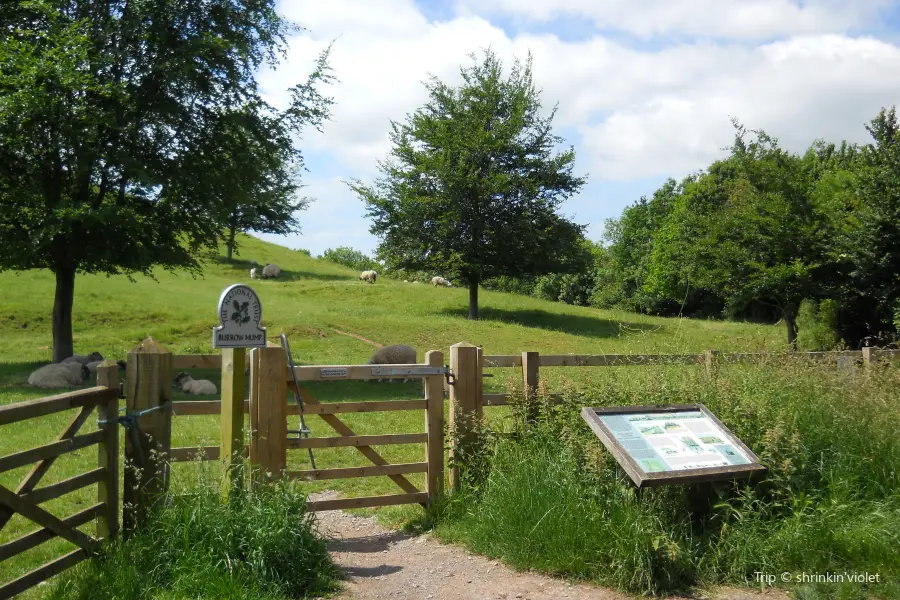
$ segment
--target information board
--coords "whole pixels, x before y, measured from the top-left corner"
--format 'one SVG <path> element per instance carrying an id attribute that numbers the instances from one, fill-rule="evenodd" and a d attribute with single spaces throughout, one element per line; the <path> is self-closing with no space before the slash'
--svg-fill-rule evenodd
<path id="1" fill-rule="evenodd" d="M 754 473 L 766 472 L 755 454 L 737 438 L 702 404 L 600 408 L 583 408 L 582 416 L 638 487 L 669 484 L 679 484 L 750 477 Z"/>

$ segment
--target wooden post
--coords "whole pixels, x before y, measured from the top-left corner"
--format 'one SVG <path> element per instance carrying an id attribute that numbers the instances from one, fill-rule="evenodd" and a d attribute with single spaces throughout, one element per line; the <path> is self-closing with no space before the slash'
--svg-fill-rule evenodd
<path id="1" fill-rule="evenodd" d="M 250 400 L 251 422 L 251 449 L 250 460 L 256 482 L 279 479 L 286 467 L 287 427 L 287 390 L 286 355 L 283 349 L 278 347 L 255 348 L 251 368 L 251 396 Z"/>
<path id="2" fill-rule="evenodd" d="M 705 355 L 705 364 L 707 376 L 711 378 L 715 376 L 718 362 L 718 358 L 721 353 L 720 351 L 712 350 L 706 350 Z"/>
<path id="3" fill-rule="evenodd" d="M 879 359 L 878 350 L 873 347 L 862 347 L 862 357 L 865 369 L 867 373 L 871 373 L 873 367 L 877 365 Z"/>
<path id="4" fill-rule="evenodd" d="M 425 378 L 425 392 L 426 406 L 425 423 L 428 439 L 426 447 L 427 475 L 427 490 L 430 506 L 442 491 L 444 475 L 444 441 L 443 434 L 444 412 L 444 385 L 445 377 L 441 375 L 432 375 Z M 443 353 L 439 351 L 430 351 L 426 353 L 425 363 L 431 366 L 443 366 Z"/>
<path id="5" fill-rule="evenodd" d="M 455 379 L 450 391 L 450 402 L 451 458 L 450 481 L 451 490 L 455 491 L 459 489 L 459 470 L 453 459 L 458 458 L 457 443 L 471 441 L 471 436 L 466 430 L 467 422 L 474 418 L 480 417 L 482 413 L 482 371 L 479 364 L 480 349 L 472 344 L 461 342 L 450 347 L 450 367 Z"/>
<path id="6" fill-rule="evenodd" d="M 536 401 L 538 388 L 540 356 L 538 352 L 522 352 L 522 367 L 523 385 L 527 409 L 525 417 L 526 422 L 536 422 L 537 418 L 537 410 Z"/>
<path id="7" fill-rule="evenodd" d="M 234 489 L 240 487 L 242 483 L 244 436 L 244 422 L 243 405 L 244 401 L 246 348 L 225 348 L 222 353 L 221 382 L 221 426 L 220 457 L 224 468 L 223 493 L 227 496 Z"/>
<path id="8" fill-rule="evenodd" d="M 165 347 L 149 337 L 127 354 L 126 385 L 126 404 L 128 414 L 165 405 L 165 408 L 155 410 L 137 419 L 135 434 L 126 429 L 125 438 L 125 454 L 123 526 L 126 536 L 145 523 L 151 503 L 168 488 L 169 467 L 168 456 L 171 445 L 172 355 Z M 139 447 L 134 446 L 134 435 L 138 435 Z"/>
<path id="9" fill-rule="evenodd" d="M 103 441 L 98 445 L 98 467 L 106 469 L 104 477 L 98 484 L 98 501 L 105 504 L 102 514 L 97 518 L 97 537 L 101 539 L 113 538 L 119 531 L 119 445 L 119 423 L 117 422 L 119 405 L 119 366 L 115 361 L 106 360 L 97 367 L 97 385 L 107 387 L 115 392 L 116 396 L 97 405 L 98 420 L 109 422 L 98 427 L 105 432 Z"/>

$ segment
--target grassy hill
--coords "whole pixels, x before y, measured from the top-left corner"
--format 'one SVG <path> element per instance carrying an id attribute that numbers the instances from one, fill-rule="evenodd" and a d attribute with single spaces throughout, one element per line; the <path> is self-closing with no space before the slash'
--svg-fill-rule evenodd
<path id="1" fill-rule="evenodd" d="M 467 290 L 458 288 L 439 288 L 381 278 L 375 286 L 359 281 L 357 272 L 252 238 L 245 238 L 237 261 L 207 264 L 203 277 L 159 272 L 156 281 L 140 276 L 133 283 L 125 277 L 78 276 L 73 317 L 76 353 L 99 351 L 109 358 L 124 359 L 128 350 L 150 334 L 175 353 L 211 353 L 211 330 L 216 324 L 216 301 L 226 286 L 238 282 L 252 284 L 263 304 L 263 323 L 272 339 L 287 331 L 297 364 L 357 364 L 365 362 L 375 348 L 373 344 L 409 343 L 418 349 L 420 362 L 427 350 L 442 350 L 449 361 L 449 346 L 462 340 L 483 346 L 486 354 L 510 354 L 530 350 L 546 353 L 666 353 L 699 352 L 708 349 L 752 351 L 783 348 L 781 328 L 764 325 L 647 317 L 630 313 L 602 311 L 502 293 L 481 291 L 481 321 L 466 320 Z M 49 272 L 0 273 L 0 405 L 49 394 L 26 385 L 27 374 L 51 359 L 51 313 L 55 281 Z M 342 399 L 368 400 L 421 397 L 421 384 L 342 382 L 309 385 L 309 391 L 323 401 Z M 71 415 L 63 413 L 17 425 L 0 427 L 0 456 L 53 441 Z M 417 412 L 350 415 L 344 420 L 360 434 L 422 431 L 422 416 Z M 174 417 L 173 446 L 218 445 L 218 417 Z M 309 490 L 332 488 L 354 495 L 394 493 L 393 483 L 383 477 L 309 484 Z M 58 542 L 38 547 L 3 565 L 5 581 L 55 556 L 69 544 Z M 554 369 L 541 373 L 554 386 L 569 377 L 584 384 L 638 373 L 620 369 Z M 83 472 L 96 462 L 96 451 L 92 448 L 61 457 L 43 482 L 47 484 Z M 349 447 L 316 451 L 318 468 L 365 465 L 366 461 Z M 90 505 L 95 492 L 90 488 L 45 505 L 63 517 Z M 420 446 L 392 446 L 378 449 L 390 462 L 413 462 L 423 460 Z M 249 281 L 250 261 L 280 264 L 283 275 L 277 280 Z M 0 544 L 32 530 L 34 525 L 16 517 L 0 534 Z M 502 388 L 508 376 L 519 377 L 511 368 L 486 381 L 486 389 Z M 27 469 L 0 474 L 0 485 L 15 486 Z M 197 465 L 176 465 L 172 485 L 179 485 Z M 314 437 L 333 435 L 324 422 L 309 418 Z M 305 468 L 306 453 L 298 451 L 290 453 L 289 468 Z M 419 508 L 409 507 L 388 514 L 407 517 Z M 201 371 L 197 373 L 218 383 L 218 372 Z M 503 419 L 506 409 L 494 409 L 490 418 Z M 422 476 L 410 476 L 421 485 Z"/>

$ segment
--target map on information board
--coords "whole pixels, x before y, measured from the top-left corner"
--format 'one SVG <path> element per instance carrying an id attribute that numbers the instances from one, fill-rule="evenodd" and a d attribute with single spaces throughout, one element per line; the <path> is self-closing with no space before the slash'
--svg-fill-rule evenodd
<path id="1" fill-rule="evenodd" d="M 728 437 L 699 410 L 661 414 L 606 415 L 599 417 L 616 439 L 640 465 L 645 472 L 670 471 L 749 464 L 750 460 L 743 452 L 728 441 Z"/>
<path id="2" fill-rule="evenodd" d="M 702 404 L 630 407 L 584 408 L 581 415 L 638 486 L 672 483 L 688 483 L 749 476 L 766 470 L 754 453 L 737 438 Z"/>

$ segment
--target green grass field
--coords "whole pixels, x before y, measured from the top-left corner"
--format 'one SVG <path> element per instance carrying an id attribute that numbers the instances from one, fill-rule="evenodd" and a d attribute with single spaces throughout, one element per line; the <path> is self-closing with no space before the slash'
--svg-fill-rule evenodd
<path id="1" fill-rule="evenodd" d="M 160 272 L 157 281 L 142 277 L 131 283 L 126 277 L 80 276 L 75 280 L 74 339 L 77 354 L 99 350 L 106 358 L 124 359 L 128 350 L 150 335 L 177 354 L 212 353 L 210 339 L 219 295 L 229 283 L 252 283 L 263 304 L 263 323 L 274 341 L 282 331 L 288 334 L 297 364 L 358 364 L 366 361 L 375 347 L 347 333 L 382 344 L 407 343 L 417 348 L 420 362 L 428 350 L 442 350 L 448 362 L 450 345 L 464 340 L 482 346 L 486 354 L 515 354 L 531 349 L 545 354 L 648 353 L 682 353 L 716 349 L 728 351 L 783 350 L 783 328 L 768 325 L 657 318 L 564 305 L 527 297 L 481 291 L 481 321 L 467 321 L 467 290 L 404 283 L 381 277 L 375 286 L 359 281 L 357 272 L 247 237 L 234 264 L 209 263 L 202 278 Z M 0 403 L 5 404 L 48 395 L 25 384 L 28 373 L 50 360 L 53 277 L 48 272 L 0 273 Z M 309 385 L 309 391 L 321 401 L 404 399 L 421 397 L 422 383 L 335 382 Z M 71 415 L 64 413 L 0 428 L 0 455 L 48 443 L 56 437 Z M 344 420 L 359 434 L 424 431 L 422 412 L 351 414 Z M 173 446 L 214 445 L 218 444 L 218 418 L 192 416 L 173 419 Z M 624 377 L 628 368 L 546 368 L 540 374 L 552 390 L 569 381 L 586 388 L 599 386 L 610 377 Z M 61 541 L 48 543 L 0 565 L 0 582 L 9 580 L 62 553 L 71 546 Z M 392 493 L 397 489 L 386 477 L 303 484 L 307 490 L 336 489 L 350 496 Z M 96 460 L 96 450 L 92 448 L 61 457 L 43 480 L 42 486 L 87 470 Z M 365 459 L 351 448 L 316 451 L 319 468 L 366 465 Z M 44 505 L 61 518 L 96 501 L 93 487 Z M 421 444 L 377 448 L 390 462 L 417 462 L 425 459 Z M 249 260 L 281 264 L 283 276 L 279 280 L 249 281 Z M 485 369 L 496 376 L 485 381 L 485 390 L 503 391 L 508 379 L 521 377 L 517 369 Z M 0 533 L 0 543 L 11 541 L 36 527 L 17 516 Z M 416 516 L 417 506 L 380 511 L 395 524 Z M 15 487 L 27 468 L 0 474 L 0 484 Z M 332 436 L 330 428 L 313 416 L 307 420 L 315 436 Z M 188 479 L 192 464 L 174 466 L 173 486 Z M 305 451 L 290 451 L 289 469 L 305 468 Z M 506 409 L 489 409 L 489 418 L 496 422 L 506 417 Z M 217 372 L 199 371 L 195 374 L 218 381 Z M 420 486 L 424 477 L 410 476 Z M 659 377 L 670 368 L 658 368 Z"/>

